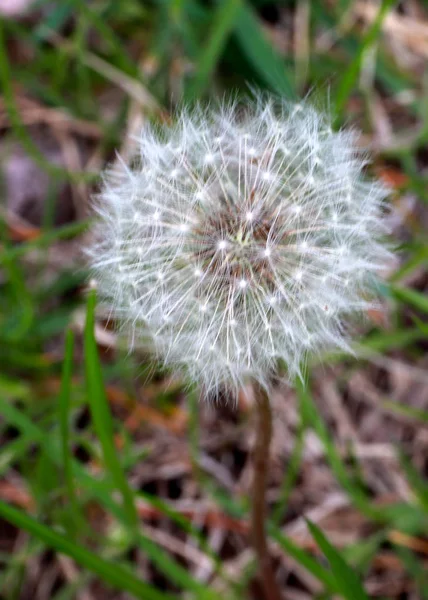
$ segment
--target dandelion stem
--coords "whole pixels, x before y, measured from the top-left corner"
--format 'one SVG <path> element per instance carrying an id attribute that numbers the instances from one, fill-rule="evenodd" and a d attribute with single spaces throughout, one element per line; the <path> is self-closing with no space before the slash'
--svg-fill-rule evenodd
<path id="1" fill-rule="evenodd" d="M 272 416 L 269 398 L 265 390 L 256 383 L 254 389 L 256 400 L 257 427 L 255 447 L 253 453 L 253 463 L 254 467 L 251 522 L 252 536 L 252 542 L 257 556 L 259 577 L 262 583 L 266 600 L 281 600 L 281 594 L 275 578 L 267 546 L 265 518 L 266 514 L 266 488 L 269 458 L 269 451 L 272 434 Z"/>

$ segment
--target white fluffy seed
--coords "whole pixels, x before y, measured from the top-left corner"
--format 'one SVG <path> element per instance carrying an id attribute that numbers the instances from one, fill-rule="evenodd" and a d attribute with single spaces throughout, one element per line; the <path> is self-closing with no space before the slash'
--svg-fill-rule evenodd
<path id="1" fill-rule="evenodd" d="M 193 380 L 198 380 L 208 389 L 218 390 L 221 385 L 240 387 L 248 376 L 267 386 L 280 360 L 287 365 L 290 378 L 296 376 L 307 353 L 333 347 L 346 348 L 345 320 L 349 313 L 371 307 L 370 283 L 378 265 L 390 257 L 381 239 L 385 229 L 383 218 L 386 190 L 378 183 L 367 181 L 363 173 L 364 161 L 355 148 L 355 133 L 346 131 L 332 132 L 330 119 L 303 102 L 297 105 L 261 96 L 241 106 L 228 102 L 217 108 L 196 108 L 178 113 L 172 125 L 165 124 L 161 132 L 147 124 L 139 140 L 139 159 L 128 166 L 122 163 L 106 176 L 97 205 L 99 220 L 96 232 L 97 241 L 89 251 L 100 296 L 112 307 L 115 315 L 129 327 L 133 341 L 151 334 L 158 355 L 171 367 L 183 369 Z"/>

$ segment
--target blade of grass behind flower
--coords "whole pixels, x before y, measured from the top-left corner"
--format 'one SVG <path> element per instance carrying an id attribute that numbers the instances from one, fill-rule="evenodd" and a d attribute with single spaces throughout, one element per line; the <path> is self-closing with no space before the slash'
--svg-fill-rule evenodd
<path id="1" fill-rule="evenodd" d="M 416 270 L 419 266 L 423 266 L 428 260 L 428 246 L 423 246 L 421 247 L 411 248 L 412 253 L 409 259 L 398 269 L 391 275 L 390 280 L 393 283 L 399 282 L 403 278 L 409 275 Z"/>
<path id="2" fill-rule="evenodd" d="M 143 600 L 172 600 L 173 596 L 158 591 L 150 585 L 139 580 L 127 569 L 116 562 L 112 563 L 106 560 L 71 541 L 66 537 L 40 523 L 31 517 L 1 501 L 0 502 L 0 516 L 10 523 L 36 537 L 51 548 L 72 558 L 83 567 L 95 573 L 105 582 L 122 591 L 128 592 Z"/>
<path id="3" fill-rule="evenodd" d="M 346 561 L 350 562 L 358 568 L 360 572 L 367 572 L 371 563 L 380 550 L 381 546 L 387 541 L 387 529 L 385 528 L 368 537 L 354 543 L 341 550 Z"/>
<path id="4" fill-rule="evenodd" d="M 76 497 L 69 444 L 69 434 L 70 400 L 71 393 L 73 365 L 74 336 L 72 331 L 68 330 L 66 334 L 65 349 L 61 383 L 61 387 L 58 400 L 59 416 L 62 456 L 63 471 L 71 520 L 75 528 L 81 522 Z M 70 527 L 68 533 L 74 537 L 75 529 Z"/>
<path id="5" fill-rule="evenodd" d="M 0 264 L 4 264 L 8 261 L 24 256 L 29 252 L 36 249 L 45 248 L 49 246 L 56 241 L 68 239 L 76 236 L 85 231 L 90 223 L 89 219 L 75 222 L 50 230 L 46 233 L 42 233 L 33 240 L 2 250 L 0 257 Z"/>
<path id="6" fill-rule="evenodd" d="M 405 416 L 413 420 L 428 424 L 428 411 L 423 410 L 413 406 L 409 406 L 401 403 L 388 400 L 384 400 L 381 405 L 390 411 L 391 411 Z"/>
<path id="7" fill-rule="evenodd" d="M 72 172 L 53 164 L 46 158 L 33 141 L 22 122 L 15 97 L 12 83 L 11 70 L 8 58 L 7 47 L 7 43 L 4 23 L 0 19 L 0 82 L 3 92 L 3 98 L 6 110 L 15 133 L 24 148 L 33 159 L 36 164 L 49 174 L 52 178 L 66 178 L 72 181 L 78 182 L 89 181 L 94 178 L 92 175 L 82 172 Z"/>
<path id="8" fill-rule="evenodd" d="M 296 390 L 307 418 L 324 447 L 326 457 L 335 476 L 339 483 L 348 494 L 353 503 L 358 510 L 367 517 L 381 524 L 388 524 L 401 531 L 411 534 L 418 532 L 425 522 L 424 516 L 419 507 L 413 504 L 399 502 L 379 508 L 373 504 L 362 489 L 349 476 L 347 470 L 339 453 L 333 442 L 323 421 L 319 414 L 311 396 L 308 386 L 296 380 Z"/>
<path id="9" fill-rule="evenodd" d="M 192 577 L 188 570 L 178 563 L 154 542 L 139 533 L 135 528 L 132 532 L 134 539 L 134 543 L 138 545 L 148 557 L 167 578 L 184 589 L 195 592 L 201 600 L 215 600 L 215 595 L 202 584 Z M 73 470 L 73 475 L 86 500 L 93 499 L 100 503 L 103 508 L 125 526 L 129 524 L 124 508 L 115 501 L 111 493 L 111 486 L 107 481 L 100 479 L 95 479 L 87 473 L 80 463 L 72 458 L 70 462 Z M 54 436 L 48 436 L 20 410 L 12 404 L 0 399 L 0 410 L 3 417 L 6 421 L 19 429 L 27 438 L 40 445 L 42 450 L 54 466 L 61 466 L 62 457 Z M 146 501 L 150 500 L 150 496 L 145 496 Z M 175 522 L 179 524 L 179 519 Z"/>
<path id="10" fill-rule="evenodd" d="M 303 453 L 306 429 L 306 424 L 301 410 L 299 427 L 296 434 L 296 438 L 292 452 L 287 465 L 287 471 L 282 483 L 279 494 L 279 498 L 273 510 L 271 521 L 274 527 L 278 527 L 285 512 L 289 497 L 298 476 L 300 469 Z"/>
<path id="11" fill-rule="evenodd" d="M 363 491 L 352 482 L 348 474 L 345 466 L 328 432 L 324 423 L 319 415 L 316 407 L 313 401 L 308 385 L 298 380 L 296 382 L 296 391 L 300 401 L 302 409 L 305 415 L 305 419 L 311 424 L 324 447 L 325 453 L 331 467 L 338 481 L 347 492 L 352 499 L 355 505 L 365 514 L 371 518 L 380 518 L 379 511 L 374 508 L 366 497 Z"/>
<path id="12" fill-rule="evenodd" d="M 332 573 L 336 582 L 342 597 L 348 600 L 368 600 L 368 597 L 359 578 L 352 567 L 350 567 L 337 550 L 333 546 L 319 528 L 314 524 L 307 520 L 308 527 L 312 535 L 318 546 L 329 561 Z"/>
<path id="13" fill-rule="evenodd" d="M 213 594 L 189 574 L 187 570 L 180 566 L 152 541 L 145 536 L 139 535 L 138 530 L 139 519 L 135 504 L 136 497 L 128 485 L 125 475 L 117 458 L 117 454 L 114 444 L 112 417 L 108 405 L 102 378 L 101 368 L 94 336 L 94 318 L 96 298 L 95 290 L 92 290 L 88 297 L 86 326 L 85 327 L 85 361 L 89 399 L 95 429 L 102 446 L 105 463 L 117 488 L 122 493 L 123 507 L 127 520 L 127 524 L 133 528 L 132 532 L 138 544 L 150 557 L 157 566 L 174 581 L 184 588 L 198 593 L 198 597 L 202 600 L 213 600 Z M 120 518 L 113 504 L 110 508 Z"/>
<path id="14" fill-rule="evenodd" d="M 196 74 L 188 89 L 186 94 L 188 98 L 196 98 L 204 92 L 210 83 L 210 78 L 219 60 L 220 55 L 235 24 L 238 15 L 242 6 L 242 0 L 221 0 L 213 14 L 212 20 L 212 24 L 209 38 L 201 51 L 199 59 L 196 65 Z"/>
<path id="15" fill-rule="evenodd" d="M 407 328 L 390 332 L 378 331 L 366 337 L 362 343 L 354 346 L 357 353 L 359 353 L 359 349 L 371 351 L 382 352 L 393 349 L 399 349 L 405 347 L 414 342 L 420 340 L 423 335 L 418 328 Z"/>
<path id="16" fill-rule="evenodd" d="M 397 299 L 403 302 L 412 306 L 417 309 L 422 311 L 428 314 L 428 299 L 425 295 L 421 293 L 416 290 L 407 288 L 406 287 L 390 286 L 391 291 L 393 296 Z"/>
<path id="17" fill-rule="evenodd" d="M 138 523 L 138 516 L 135 506 L 133 492 L 129 486 L 125 475 L 122 469 L 114 443 L 113 422 L 106 396 L 103 381 L 101 367 L 99 360 L 97 347 L 94 335 L 94 317 L 96 301 L 95 290 L 91 290 L 88 297 L 85 330 L 84 334 L 85 366 L 88 398 L 96 434 L 101 444 L 105 466 L 109 472 L 116 488 L 120 491 L 129 526 L 133 529 Z"/>
<path id="18" fill-rule="evenodd" d="M 389 10 L 396 2 L 396 0 L 383 0 L 376 17 L 366 34 L 349 66 L 346 70 L 338 87 L 335 98 L 335 107 L 338 119 L 342 116 L 347 102 L 354 88 L 361 69 L 365 54 L 376 40 L 381 29 L 383 21 Z"/>
<path id="19" fill-rule="evenodd" d="M 426 512 L 428 513 L 428 485 L 422 476 L 415 468 L 403 451 L 399 450 L 398 452 L 398 456 L 401 466 L 405 472 L 408 481 L 419 501 Z"/>
<path id="20" fill-rule="evenodd" d="M 396 545 L 394 545 L 394 549 L 399 558 L 415 583 L 418 591 L 420 600 L 428 600 L 428 571 L 410 550 Z"/>
<path id="21" fill-rule="evenodd" d="M 283 59 L 276 51 L 265 36 L 258 20 L 252 9 L 248 5 L 244 5 L 240 11 L 236 21 L 235 34 L 242 51 L 250 62 L 254 70 L 258 75 L 270 88 L 274 92 L 289 99 L 295 98 L 295 91 Z"/>
<path id="22" fill-rule="evenodd" d="M 323 567 L 303 549 L 296 545 L 293 541 L 278 530 L 273 529 L 270 533 L 270 537 L 278 543 L 285 553 L 295 560 L 298 564 L 302 566 L 312 575 L 325 586 L 326 590 L 334 594 L 340 591 L 335 579 L 330 572 Z"/>

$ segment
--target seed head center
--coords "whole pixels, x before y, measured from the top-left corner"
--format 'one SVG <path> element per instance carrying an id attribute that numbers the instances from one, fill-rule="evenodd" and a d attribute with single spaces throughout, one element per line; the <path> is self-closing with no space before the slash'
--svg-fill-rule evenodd
<path id="1" fill-rule="evenodd" d="M 219 199 L 220 210 L 206 214 L 198 220 L 198 224 L 193 230 L 195 237 L 196 243 L 193 247 L 195 262 L 208 277 L 203 279 L 203 286 L 211 286 L 214 277 L 217 289 L 223 288 L 226 295 L 231 286 L 243 294 L 252 289 L 253 285 L 261 286 L 273 292 L 275 278 L 274 271 L 276 256 L 273 239 L 281 239 L 277 232 L 274 236 L 271 228 L 279 226 L 279 220 L 274 218 L 270 211 L 245 207 L 242 211 L 237 211 L 235 203 Z"/>

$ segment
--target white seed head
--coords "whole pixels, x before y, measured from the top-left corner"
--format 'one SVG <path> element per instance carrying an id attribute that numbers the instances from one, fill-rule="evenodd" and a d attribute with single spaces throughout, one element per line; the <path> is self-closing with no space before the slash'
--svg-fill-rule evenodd
<path id="1" fill-rule="evenodd" d="M 355 147 L 355 133 L 347 131 L 332 132 L 328 117 L 302 102 L 298 106 L 281 101 L 259 98 L 245 105 L 225 104 L 217 108 L 198 108 L 178 114 L 174 124 L 157 129 L 147 125 L 139 140 L 139 157 L 129 166 L 123 165 L 107 173 L 97 205 L 99 220 L 96 242 L 89 252 L 100 295 L 109 302 L 119 320 L 130 328 L 133 340 L 149 331 L 159 355 L 172 367 L 182 369 L 209 389 L 227 385 L 239 386 L 250 376 L 266 386 L 281 360 L 286 364 L 290 378 L 297 374 L 305 354 L 335 348 L 347 349 L 344 316 L 370 307 L 371 279 L 390 255 L 381 240 L 385 230 L 383 215 L 386 190 L 381 184 L 364 179 L 362 171 L 366 159 Z"/>

